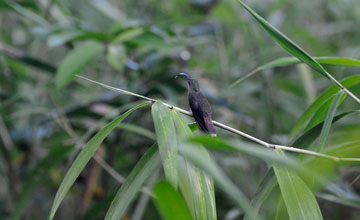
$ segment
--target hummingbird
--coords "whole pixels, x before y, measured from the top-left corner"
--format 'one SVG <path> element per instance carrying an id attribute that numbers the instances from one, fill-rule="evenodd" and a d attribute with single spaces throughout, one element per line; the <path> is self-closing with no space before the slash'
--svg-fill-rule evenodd
<path id="1" fill-rule="evenodd" d="M 197 80 L 196 79 L 192 79 L 188 74 L 184 73 L 179 73 L 175 78 L 182 76 L 186 78 L 188 82 L 188 99 L 190 108 L 197 124 L 199 128 L 202 132 L 210 134 L 212 136 L 216 136 L 215 128 L 214 127 L 212 120 L 212 114 L 211 107 L 208 101 L 205 96 L 204 96 L 200 90 L 199 84 Z"/>

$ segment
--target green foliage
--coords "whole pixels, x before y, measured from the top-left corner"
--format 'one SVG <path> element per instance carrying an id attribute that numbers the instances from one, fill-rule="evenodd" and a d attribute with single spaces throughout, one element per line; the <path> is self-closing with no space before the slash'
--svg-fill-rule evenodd
<path id="1" fill-rule="evenodd" d="M 320 209 L 316 200 L 312 192 L 299 176 L 294 172 L 288 169 L 287 167 L 274 164 L 274 170 L 281 192 L 281 194 L 284 200 L 290 219 L 323 219 L 321 213 Z M 285 155 L 280 151 L 277 152 L 285 158 Z"/>
<path id="2" fill-rule="evenodd" d="M 152 116 L 154 121 L 154 125 L 157 137 L 157 141 L 159 146 L 159 151 L 162 159 L 165 175 L 168 181 L 172 184 L 174 188 L 178 188 L 178 176 L 177 147 L 175 126 L 172 119 L 170 114 L 170 110 L 159 101 L 156 101 L 152 106 Z"/>
<path id="3" fill-rule="evenodd" d="M 182 197 L 171 184 L 165 181 L 161 181 L 157 183 L 156 184 L 153 189 L 154 195 L 156 199 L 155 200 L 158 208 L 162 214 L 164 219 L 167 220 L 190 220 L 192 219 L 188 209 L 183 198 Z"/>
<path id="4" fill-rule="evenodd" d="M 49 215 L 48 219 L 53 219 L 58 208 L 60 204 L 75 181 L 76 179 L 84 168 L 87 163 L 95 153 L 98 148 L 103 141 L 110 133 L 113 129 L 117 127 L 119 123 L 120 123 L 129 115 L 134 111 L 149 104 L 149 102 L 145 102 L 134 107 L 128 111 L 118 117 L 108 124 L 97 133 L 87 144 L 81 151 L 67 172 L 57 192 Z"/>
<path id="5" fill-rule="evenodd" d="M 330 4 L 325 0 L 307 1 L 224 1 L 127 1 L 105 0 L 15 1 L 0 1 L 1 18 L 0 44 L 0 219 L 77 219 L 207 219 L 343 219 L 356 220 L 360 214 L 359 175 L 360 141 L 359 109 L 360 85 L 359 33 L 356 27 L 360 21 L 358 0 L 334 1 Z M 193 119 L 187 112 L 186 81 L 173 79 L 180 72 L 185 72 L 199 80 L 200 88 L 212 106 L 213 119 L 229 127 L 217 123 L 217 138 L 200 133 Z M 152 109 L 140 108 L 152 102 Z M 288 149 L 281 152 L 275 148 Z"/>

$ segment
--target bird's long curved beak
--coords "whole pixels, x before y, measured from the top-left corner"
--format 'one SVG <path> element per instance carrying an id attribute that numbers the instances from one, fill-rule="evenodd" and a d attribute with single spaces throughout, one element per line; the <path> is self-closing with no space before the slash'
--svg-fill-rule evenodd
<path id="1" fill-rule="evenodd" d="M 187 74 L 185 73 L 179 73 L 179 74 L 175 76 L 175 79 L 181 76 L 185 77 L 186 78 L 189 80 L 192 78 Z"/>

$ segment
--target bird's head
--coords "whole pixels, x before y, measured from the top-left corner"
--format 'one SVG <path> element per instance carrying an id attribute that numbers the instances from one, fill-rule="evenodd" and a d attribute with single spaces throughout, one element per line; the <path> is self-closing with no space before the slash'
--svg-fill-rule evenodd
<path id="1" fill-rule="evenodd" d="M 196 92 L 200 91 L 199 84 L 197 80 L 196 79 L 192 79 L 188 74 L 184 73 L 180 73 L 176 76 L 174 77 L 177 78 L 181 76 L 182 76 L 186 78 L 188 82 L 189 88 L 190 91 L 194 91 Z"/>

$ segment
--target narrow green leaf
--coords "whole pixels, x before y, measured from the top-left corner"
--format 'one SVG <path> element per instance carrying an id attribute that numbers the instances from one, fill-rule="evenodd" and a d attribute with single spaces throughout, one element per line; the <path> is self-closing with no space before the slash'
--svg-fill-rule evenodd
<path id="1" fill-rule="evenodd" d="M 188 209 L 183 198 L 180 193 L 176 191 L 172 185 L 166 181 L 161 181 L 157 183 L 156 183 L 153 189 L 154 197 L 155 195 L 155 202 L 164 219 L 167 220 L 190 220 L 192 219 Z"/>
<path id="2" fill-rule="evenodd" d="M 179 157 L 179 183 L 180 189 L 192 215 L 193 219 L 217 220 L 216 212 L 215 195 L 213 182 L 212 178 L 196 167 L 189 163 L 187 159 Z M 188 137 L 193 135 L 188 125 L 182 117 L 176 110 L 172 110 L 171 115 L 174 121 L 177 133 L 177 140 L 180 150 L 183 146 L 184 139 Z M 198 152 L 200 157 L 205 161 L 210 160 L 210 156 L 206 150 L 201 146 L 197 146 L 199 150 Z"/>
<path id="3" fill-rule="evenodd" d="M 105 220 L 116 220 L 121 219 L 125 212 L 128 207 L 143 184 L 160 162 L 160 157 L 157 144 L 154 144 L 143 156 L 136 165 L 131 172 L 117 193 L 111 204 L 109 209 L 105 217 Z"/>
<path id="4" fill-rule="evenodd" d="M 346 57 L 315 57 L 316 60 L 321 64 L 333 65 L 342 66 L 350 66 L 359 67 L 360 65 L 360 60 L 355 59 Z"/>
<path id="5" fill-rule="evenodd" d="M 318 147 L 318 151 L 321 152 L 324 146 L 331 127 L 334 116 L 335 115 L 338 104 L 341 98 L 344 94 L 345 93 L 341 92 L 336 95 L 335 96 L 331 103 L 329 108 L 320 134 Z"/>
<path id="6" fill-rule="evenodd" d="M 298 134 L 308 121 L 323 104 L 332 97 L 339 92 L 340 89 L 337 86 L 333 85 L 327 89 L 310 105 L 300 117 L 295 124 L 289 136 L 290 139 L 294 137 L 297 133 Z M 341 83 L 345 88 L 349 88 L 359 83 L 360 81 L 360 75 L 356 75 L 347 78 L 341 81 Z"/>
<path id="7" fill-rule="evenodd" d="M 179 150 L 184 157 L 193 164 L 198 167 L 205 172 L 214 179 L 222 190 L 231 198 L 236 202 L 236 204 L 252 217 L 257 215 L 256 214 L 250 205 L 248 200 L 244 194 L 234 184 L 226 175 L 216 163 L 214 160 L 201 157 L 201 150 L 198 146 L 194 145 L 187 144 L 183 144 Z"/>
<path id="8" fill-rule="evenodd" d="M 334 99 L 337 96 L 334 96 L 329 99 L 317 110 L 312 118 L 306 126 L 303 132 L 306 132 L 318 124 L 324 121 L 325 119 L 331 103 Z M 346 95 L 342 95 L 338 103 L 338 107 L 339 107 L 346 97 Z"/>
<path id="9" fill-rule="evenodd" d="M 340 82 L 339 82 L 331 75 L 327 72 L 321 64 L 320 64 L 304 50 L 286 36 L 274 27 L 263 18 L 245 4 L 240 0 L 236 0 L 259 22 L 259 23 L 271 36 L 278 44 L 291 54 L 307 64 L 314 69 L 327 78 L 333 83 L 349 95 L 353 99 L 360 104 L 360 99 L 343 87 Z"/>
<path id="10" fill-rule="evenodd" d="M 73 80 L 78 73 L 82 71 L 86 64 L 92 60 L 95 56 L 102 52 L 103 48 L 103 45 L 97 42 L 93 41 L 89 41 L 78 46 L 72 51 L 68 53 L 61 63 L 57 71 L 55 80 L 57 88 L 61 88 L 65 86 Z"/>
<path id="11" fill-rule="evenodd" d="M 241 77 L 232 84 L 231 84 L 230 88 L 231 88 L 237 85 L 246 79 L 263 70 L 278 67 L 282 67 L 300 63 L 303 62 L 296 57 L 282 57 L 269 62 L 258 67 L 253 70 L 247 74 Z M 344 57 L 314 57 L 315 60 L 321 64 L 333 65 L 344 66 L 360 66 L 360 60 Z"/>
<path id="12" fill-rule="evenodd" d="M 172 117 L 171 117 L 169 108 L 163 105 L 161 101 L 156 101 L 152 106 L 152 114 L 157 140 L 159 146 L 159 150 L 163 164 L 165 175 L 168 181 L 172 183 L 177 190 L 178 183 L 177 148 L 176 133 L 174 123 Z"/>
<path id="13" fill-rule="evenodd" d="M 250 77 L 260 71 L 263 70 L 272 68 L 277 67 L 285 66 L 294 64 L 302 62 L 300 60 L 294 57 L 282 57 L 284 58 L 280 58 L 267 63 L 256 68 L 255 69 L 244 76 L 240 77 L 240 78 L 230 85 L 230 89 L 231 88 L 237 85 L 246 79 Z"/>
<path id="14" fill-rule="evenodd" d="M 296 139 L 292 145 L 293 147 L 302 148 L 308 148 L 314 141 L 319 135 L 323 126 L 323 122 L 321 122 L 303 134 L 298 138 Z M 345 112 L 337 115 L 333 118 L 332 123 L 334 123 L 344 117 L 348 115 L 349 114 L 356 113 L 359 111 L 348 111 L 350 112 Z"/>
<path id="15" fill-rule="evenodd" d="M 329 77 L 323 67 L 313 58 L 305 51 L 295 43 L 282 33 L 274 27 L 263 18 L 259 15 L 253 10 L 240 0 L 236 0 L 259 22 L 259 23 L 271 36 L 278 44 L 291 54 L 293 55 L 313 68 L 317 70 L 322 74 L 328 78 L 330 78 Z"/>
<path id="16" fill-rule="evenodd" d="M 86 145 L 79 154 L 66 174 L 57 192 L 50 211 L 48 218 L 49 220 L 53 219 L 58 208 L 60 204 L 71 187 L 79 175 L 105 138 L 106 138 L 113 129 L 117 127 L 119 123 L 123 120 L 130 114 L 137 109 L 145 106 L 151 103 L 149 102 L 145 102 L 134 107 L 115 119 L 100 130 Z"/>
<path id="17" fill-rule="evenodd" d="M 312 192 L 304 182 L 298 175 L 297 173 L 292 170 L 288 169 L 286 166 L 282 166 L 277 164 L 273 164 L 274 169 L 281 192 L 283 198 L 289 215 L 290 219 L 294 220 L 303 219 L 311 219 L 313 220 L 322 219 L 322 215 L 320 209 L 316 200 Z M 277 150 L 278 153 L 285 158 L 284 152 Z"/>

